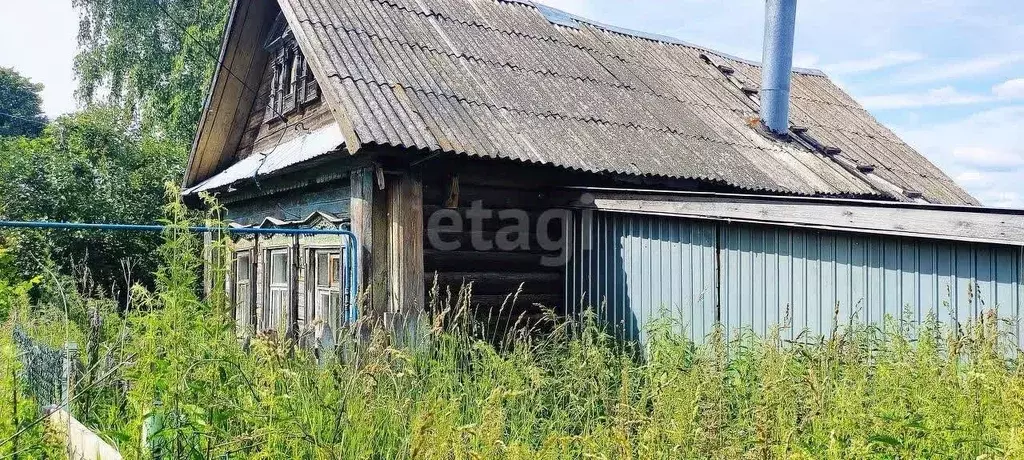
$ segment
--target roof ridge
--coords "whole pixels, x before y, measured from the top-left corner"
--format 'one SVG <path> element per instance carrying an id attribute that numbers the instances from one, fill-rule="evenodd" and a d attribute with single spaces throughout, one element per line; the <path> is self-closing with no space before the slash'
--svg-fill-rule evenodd
<path id="1" fill-rule="evenodd" d="M 735 110 L 725 106 L 705 103 L 701 104 L 681 99 L 673 95 L 634 86 L 627 83 L 614 83 L 588 76 L 575 75 L 563 73 L 548 69 L 522 67 L 513 63 L 495 61 L 464 52 L 457 53 L 435 48 L 429 45 L 417 42 L 411 42 L 396 38 L 388 37 L 372 31 L 361 28 L 349 28 L 317 20 L 304 19 L 300 21 L 323 27 L 329 27 L 337 31 L 360 34 L 371 39 L 375 38 L 393 44 L 405 46 L 456 59 L 460 58 L 498 68 L 506 67 L 518 71 L 576 81 L 593 83 L 611 88 L 623 89 L 678 102 L 684 104 L 731 111 Z M 668 68 L 643 67 L 696 78 L 702 77 Z M 417 89 L 421 92 L 434 93 L 424 89 Z M 589 50 L 583 47 L 576 47 L 582 50 Z"/>
<path id="2" fill-rule="evenodd" d="M 512 3 L 528 4 L 534 7 L 553 24 L 573 28 L 578 28 L 580 24 L 586 24 L 608 32 L 643 39 L 688 47 L 711 53 L 723 58 L 758 67 L 762 66 L 761 62 L 743 58 L 670 36 L 620 27 L 603 23 L 567 12 L 532 0 L 502 0 Z M 792 72 L 811 76 L 828 77 L 821 69 L 794 67 Z"/>
<path id="3" fill-rule="evenodd" d="M 440 11 L 431 10 L 427 12 L 414 10 L 393 0 L 364 0 L 394 8 L 398 10 L 423 17 L 433 17 L 462 25 L 499 33 L 531 39 L 560 44 L 591 53 L 597 53 L 626 62 L 631 62 L 618 55 L 609 53 L 603 50 L 568 41 L 555 36 L 545 36 L 532 34 L 516 30 L 503 29 L 475 21 L 469 21 L 454 17 Z M 699 50 L 710 52 L 725 58 L 736 60 L 760 67 L 760 64 L 740 58 L 692 44 L 685 45 Z M 530 6 L 543 12 L 541 9 L 528 0 L 495 0 L 500 2 L 513 3 Z M 820 71 L 808 75 L 825 76 Z M 675 40 L 681 44 L 687 43 Z"/>

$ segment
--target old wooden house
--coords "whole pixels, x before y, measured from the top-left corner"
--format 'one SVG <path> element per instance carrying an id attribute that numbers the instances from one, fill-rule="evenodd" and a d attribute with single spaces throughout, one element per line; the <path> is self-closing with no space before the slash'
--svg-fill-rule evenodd
<path id="1" fill-rule="evenodd" d="M 698 339 L 715 321 L 762 331 L 786 318 L 798 329 L 827 330 L 838 304 L 843 319 L 873 319 L 911 307 L 919 315 L 950 300 L 960 319 L 979 314 L 981 291 L 1008 316 L 1020 313 L 1021 213 L 985 209 L 949 177 L 884 126 L 819 70 L 792 68 L 794 0 L 768 0 L 765 66 L 675 39 L 604 25 L 526 0 L 234 0 L 220 59 L 183 182 L 186 197 L 215 193 L 237 226 L 351 228 L 359 246 L 322 236 L 253 238 L 239 243 L 230 282 L 240 324 L 260 330 L 347 321 L 357 314 L 406 315 L 424 311 L 427 292 L 436 280 L 441 289 L 471 283 L 477 308 L 494 309 L 522 285 L 522 291 L 502 315 L 533 314 L 542 304 L 569 315 L 584 305 L 600 306 L 606 319 L 628 335 L 642 337 L 645 324 L 668 313 Z M 344 296 L 344 271 L 356 271 L 367 300 L 358 306 Z M 359 251 L 356 263 L 345 264 L 344 251 Z"/>

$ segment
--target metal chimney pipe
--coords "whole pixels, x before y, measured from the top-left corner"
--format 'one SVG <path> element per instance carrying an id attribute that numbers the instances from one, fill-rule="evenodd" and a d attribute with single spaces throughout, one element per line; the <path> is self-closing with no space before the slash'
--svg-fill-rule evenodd
<path id="1" fill-rule="evenodd" d="M 766 10 L 762 73 L 762 85 L 759 93 L 760 97 L 762 123 L 771 131 L 777 134 L 786 134 L 789 129 L 789 108 L 797 0 L 766 0 Z"/>

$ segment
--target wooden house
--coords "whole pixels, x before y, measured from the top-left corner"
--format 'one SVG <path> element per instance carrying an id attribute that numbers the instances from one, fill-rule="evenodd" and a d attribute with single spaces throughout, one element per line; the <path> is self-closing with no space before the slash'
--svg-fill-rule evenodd
<path id="1" fill-rule="evenodd" d="M 679 40 L 604 25 L 526 0 L 234 0 L 220 58 L 183 183 L 186 197 L 212 192 L 222 201 L 235 225 L 339 225 L 357 234 L 359 283 L 367 295 L 363 314 L 416 314 L 426 309 L 426 292 L 436 281 L 442 289 L 473 283 L 474 304 L 486 310 L 500 305 L 522 285 L 522 292 L 503 314 L 530 314 L 543 305 L 568 313 L 584 302 L 607 305 L 613 322 L 646 323 L 636 306 L 642 302 L 649 318 L 660 300 L 679 310 L 703 309 L 700 321 L 723 320 L 727 271 L 716 262 L 727 244 L 719 229 L 778 234 L 782 231 L 832 232 L 934 241 L 962 240 L 965 227 L 947 226 L 935 232 L 919 231 L 935 220 L 978 222 L 977 200 L 878 121 L 819 70 L 783 68 L 787 116 L 780 130 L 766 127 L 763 96 L 778 89 L 762 90 L 762 65 Z M 283 320 L 304 323 L 337 315 L 343 301 L 331 300 L 332 264 L 340 264 L 338 242 L 278 238 L 240 244 L 232 284 L 241 323 L 272 330 Z M 650 297 L 606 291 L 601 286 L 631 287 L 596 260 L 619 259 L 605 266 L 659 283 L 641 290 L 675 289 L 681 294 Z M 993 219 L 1012 228 L 1000 244 L 1019 245 L 1019 215 L 1006 212 Z M 762 234 L 760 249 L 745 248 L 761 261 L 774 254 Z M 893 222 L 902 209 L 921 213 L 921 222 Z M 624 265 L 628 237 L 645 249 Z M 299 304 L 299 318 L 273 314 L 287 304 Z M 665 259 L 688 244 L 691 259 Z M 679 268 L 709 266 L 699 275 Z M 1007 276 L 1016 290 L 1019 268 Z M 739 303 L 737 310 L 766 308 Z M 652 214 L 675 220 L 655 221 Z"/>

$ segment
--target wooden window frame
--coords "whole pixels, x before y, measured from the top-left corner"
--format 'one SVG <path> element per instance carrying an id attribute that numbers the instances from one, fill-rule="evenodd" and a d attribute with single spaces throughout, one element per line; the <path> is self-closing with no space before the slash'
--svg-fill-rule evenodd
<path id="1" fill-rule="evenodd" d="M 267 50 L 270 54 L 272 65 L 270 88 L 266 111 L 266 119 L 268 123 L 280 120 L 284 116 L 289 115 L 318 100 L 320 96 L 320 88 L 301 50 L 290 29 L 285 28 L 281 37 L 272 41 L 273 45 Z"/>
<path id="2" fill-rule="evenodd" d="M 289 312 L 292 300 L 293 276 L 291 248 L 283 247 L 281 248 L 266 248 L 265 253 L 265 262 L 263 299 L 263 307 L 258 320 L 258 332 L 264 332 L 273 330 L 278 333 L 286 332 L 291 320 Z M 283 261 L 285 277 L 284 282 L 274 282 L 274 257 L 278 255 L 284 255 Z M 281 304 L 275 311 L 274 302 L 274 293 L 283 293 Z"/>
<path id="3" fill-rule="evenodd" d="M 253 290 L 255 286 L 256 265 L 252 250 L 235 251 L 231 274 L 232 279 L 231 286 L 232 304 L 237 328 L 241 331 L 254 326 L 256 321 L 252 314 L 253 308 Z M 239 268 L 243 265 L 242 261 L 243 257 L 249 261 L 243 266 L 248 266 L 248 277 L 243 279 L 239 275 Z M 246 289 L 241 288 L 244 284 Z M 240 311 L 243 306 L 244 310 Z"/>
<path id="4" fill-rule="evenodd" d="M 306 278 L 306 325 L 313 324 L 323 319 L 333 332 L 338 329 L 341 324 L 346 305 L 342 297 L 345 286 L 345 282 L 341 273 L 344 268 L 340 249 L 336 246 L 307 246 L 308 274 Z M 320 256 L 326 257 L 328 264 L 327 271 L 322 273 Z M 327 282 L 323 284 L 322 275 L 327 274 Z M 323 300 L 325 296 L 329 300 L 325 306 Z"/>

